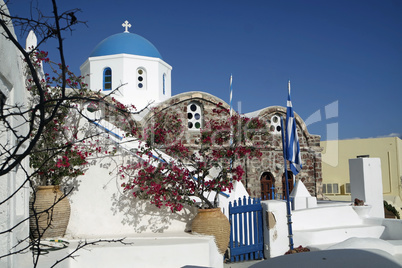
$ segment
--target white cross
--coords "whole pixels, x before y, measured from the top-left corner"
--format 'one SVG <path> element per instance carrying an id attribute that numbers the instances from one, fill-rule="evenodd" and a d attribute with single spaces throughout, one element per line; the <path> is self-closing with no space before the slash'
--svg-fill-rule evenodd
<path id="1" fill-rule="evenodd" d="M 128 28 L 131 28 L 131 24 L 126 20 L 122 25 L 125 29 L 124 33 L 125 32 L 126 33 L 130 32 L 128 30 Z"/>

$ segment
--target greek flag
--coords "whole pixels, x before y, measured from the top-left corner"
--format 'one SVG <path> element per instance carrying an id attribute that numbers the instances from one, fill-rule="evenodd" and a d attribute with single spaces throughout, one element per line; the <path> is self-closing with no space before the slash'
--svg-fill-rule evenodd
<path id="1" fill-rule="evenodd" d="M 287 154 L 286 158 L 290 163 L 290 168 L 294 175 L 298 174 L 302 168 L 300 153 L 300 149 L 295 119 L 290 96 L 290 79 L 288 85 L 288 95 L 287 106 L 286 125 L 287 123 L 286 132 L 286 154 Z"/>

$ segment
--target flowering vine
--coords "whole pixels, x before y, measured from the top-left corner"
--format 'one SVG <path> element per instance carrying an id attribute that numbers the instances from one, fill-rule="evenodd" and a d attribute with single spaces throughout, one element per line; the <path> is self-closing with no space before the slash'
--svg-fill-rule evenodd
<path id="1" fill-rule="evenodd" d="M 64 72 L 67 76 L 63 76 L 63 65 L 50 62 L 47 52 L 41 51 L 35 51 L 30 55 L 38 74 L 42 73 L 40 89 L 33 81 L 28 70 L 27 74 L 26 87 L 30 93 L 31 115 L 34 119 L 32 136 L 34 135 L 37 127 L 36 122 L 40 119 L 35 115 L 39 105 L 44 105 L 46 121 L 41 132 L 40 137 L 30 155 L 30 166 L 35 169 L 34 178 L 39 185 L 58 185 L 66 178 L 72 179 L 84 174 L 85 170 L 88 166 L 88 157 L 103 154 L 113 154 L 117 149 L 99 141 L 98 134 L 88 132 L 88 125 L 91 121 L 84 113 L 85 108 L 91 113 L 103 108 L 107 117 L 116 116 L 128 116 L 128 108 L 109 96 L 104 96 L 98 92 L 90 91 L 82 76 L 75 76 L 66 66 Z M 44 63 L 52 70 L 52 75 L 41 72 Z M 38 99 L 43 96 L 43 101 Z M 125 128 L 130 128 L 128 123 Z"/>
<path id="2" fill-rule="evenodd" d="M 228 111 L 220 102 L 212 111 L 212 115 L 206 120 L 199 139 L 195 144 L 187 144 L 184 138 L 186 130 L 182 121 L 179 116 L 170 110 L 162 111 L 154 110 L 152 119 L 150 124 L 144 128 L 144 139 L 145 145 L 140 146 L 138 154 L 143 160 L 136 164 L 125 165 L 121 166 L 119 173 L 124 182 L 122 186 L 126 192 L 130 192 L 133 197 L 147 200 L 159 207 L 165 206 L 170 208 L 172 212 L 180 211 L 185 203 L 192 205 L 199 201 L 202 208 L 212 208 L 217 206 L 218 193 L 233 190 L 233 182 L 242 180 L 245 173 L 244 168 L 244 162 L 248 159 L 261 157 L 259 144 L 253 139 L 255 135 L 267 135 L 265 122 L 257 118 L 248 118 L 237 114 L 230 116 Z M 212 192 L 216 193 L 212 201 L 209 197 Z"/>

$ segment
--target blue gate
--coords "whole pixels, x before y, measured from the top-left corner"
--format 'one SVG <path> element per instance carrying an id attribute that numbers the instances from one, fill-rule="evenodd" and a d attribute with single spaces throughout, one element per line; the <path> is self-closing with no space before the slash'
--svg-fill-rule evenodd
<path id="1" fill-rule="evenodd" d="M 238 202 L 235 200 L 233 205 L 229 201 L 229 219 L 231 226 L 231 232 L 229 250 L 230 261 L 233 262 L 248 260 L 263 259 L 263 223 L 262 212 L 261 199 L 253 199 L 244 197 L 243 201 L 239 198 Z"/>

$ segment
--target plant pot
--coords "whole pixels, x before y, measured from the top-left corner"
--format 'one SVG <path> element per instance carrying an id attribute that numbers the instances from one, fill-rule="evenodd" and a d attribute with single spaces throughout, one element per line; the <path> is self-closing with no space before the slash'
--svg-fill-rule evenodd
<path id="1" fill-rule="evenodd" d="M 30 205 L 30 234 L 32 239 L 41 238 L 50 238 L 63 237 L 65 233 L 69 220 L 71 211 L 69 201 L 60 190 L 58 186 L 39 186 L 36 191 L 36 199 L 33 205 L 36 213 L 36 217 L 32 208 L 33 197 L 31 198 Z M 59 199 L 64 196 L 62 200 Z"/>
<path id="2" fill-rule="evenodd" d="M 390 211 L 384 207 L 384 217 L 386 218 L 395 219 L 397 218 L 395 214 L 391 211 Z"/>
<path id="3" fill-rule="evenodd" d="M 365 205 L 361 206 L 352 206 L 354 210 L 359 216 L 363 218 L 367 218 L 369 215 L 369 213 L 372 207 L 371 205 Z"/>
<path id="4" fill-rule="evenodd" d="M 192 223 L 192 232 L 195 233 L 214 236 L 216 244 L 221 254 L 224 254 L 228 247 L 230 239 L 230 225 L 229 221 L 226 216 L 222 213 L 220 208 L 214 208 L 212 209 L 200 209 L 197 214 Z"/>

